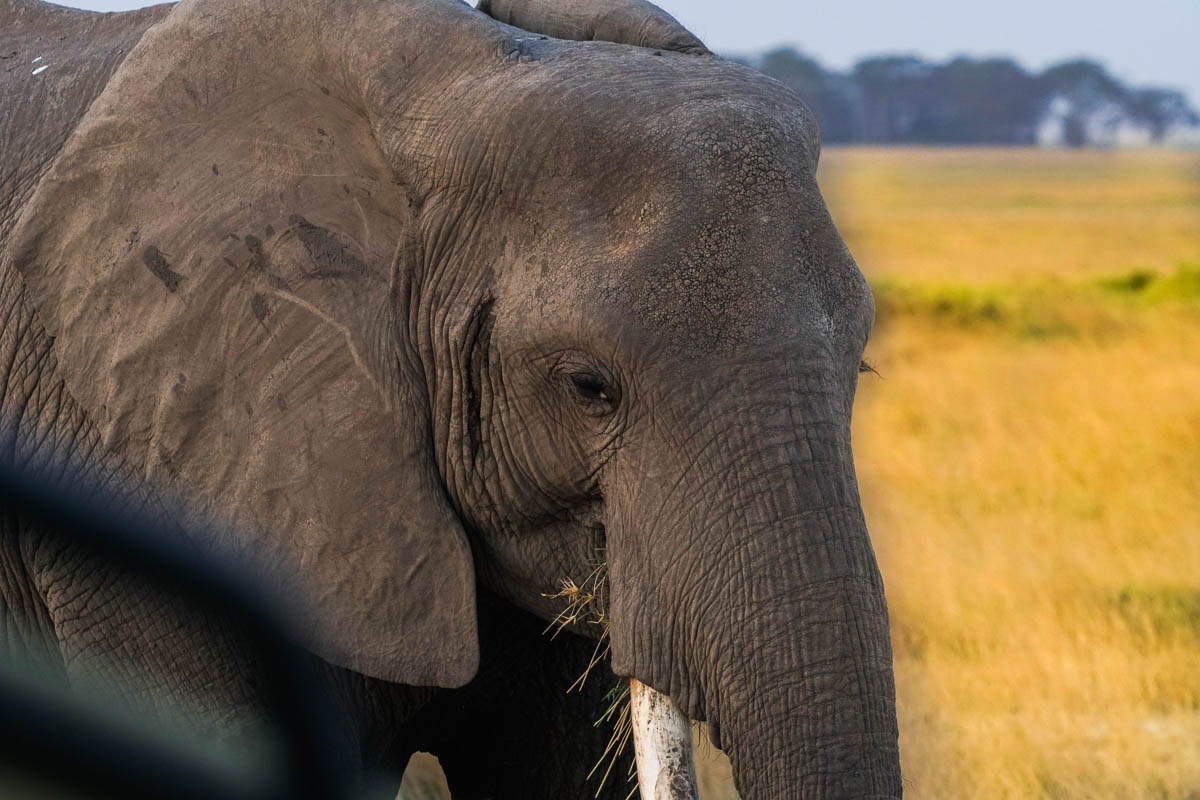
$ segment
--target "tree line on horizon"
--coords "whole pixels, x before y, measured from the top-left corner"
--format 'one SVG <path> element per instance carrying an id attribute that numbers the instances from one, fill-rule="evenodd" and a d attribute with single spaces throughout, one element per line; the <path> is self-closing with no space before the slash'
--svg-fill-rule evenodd
<path id="1" fill-rule="evenodd" d="M 848 72 L 833 71 L 792 47 L 781 47 L 753 57 L 738 59 L 787 85 L 807 102 L 820 121 L 823 141 L 834 143 L 891 144 L 964 144 L 1023 145 L 1046 144 L 1074 147 L 1109 146 L 1131 141 L 1160 144 L 1181 131 L 1196 133 L 1200 127 L 1200 116 L 1181 91 L 1157 87 L 1126 87 L 1098 63 L 1084 58 L 1062 62 L 1039 73 L 1028 72 L 1012 59 L 956 57 L 941 64 L 910 55 L 863 58 Z"/>

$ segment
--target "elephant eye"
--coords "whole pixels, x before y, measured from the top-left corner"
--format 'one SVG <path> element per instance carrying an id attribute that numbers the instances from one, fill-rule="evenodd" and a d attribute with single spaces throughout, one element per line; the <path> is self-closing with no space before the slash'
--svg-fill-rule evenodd
<path id="1" fill-rule="evenodd" d="M 615 406 L 619 398 L 618 394 L 615 389 L 606 382 L 604 378 L 594 372 L 578 372 L 570 374 L 570 379 L 576 393 L 581 399 L 591 403 L 601 403 L 611 406 Z"/>

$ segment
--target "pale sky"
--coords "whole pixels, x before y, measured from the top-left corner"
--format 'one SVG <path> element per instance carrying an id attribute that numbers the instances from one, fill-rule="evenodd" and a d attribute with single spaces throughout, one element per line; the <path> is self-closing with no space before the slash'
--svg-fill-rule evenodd
<path id="1" fill-rule="evenodd" d="M 831 68 L 846 69 L 860 56 L 887 53 L 912 53 L 939 60 L 958 54 L 975 56 L 1010 55 L 1028 69 L 1039 69 L 1064 58 L 1084 55 L 1101 61 L 1122 81 L 1136 85 L 1153 84 L 1185 89 L 1196 104 L 1200 104 L 1200 0 L 996 0 L 659 0 L 658 4 L 677 17 L 712 48 L 724 54 L 751 53 L 776 44 L 794 44 Z M 150 4 L 140 0 L 69 0 L 63 4 L 106 11 L 124 10 Z"/>

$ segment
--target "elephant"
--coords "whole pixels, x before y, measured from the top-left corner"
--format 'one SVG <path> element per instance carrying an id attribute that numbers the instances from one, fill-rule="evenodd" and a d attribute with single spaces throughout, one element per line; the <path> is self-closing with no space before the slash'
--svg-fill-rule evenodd
<path id="1" fill-rule="evenodd" d="M 728 757 L 745 800 L 902 796 L 888 608 L 859 497 L 850 439 L 851 410 L 875 313 L 870 288 L 833 223 L 815 180 L 821 141 L 811 110 L 782 84 L 714 53 L 676 20 L 644 0 L 370 0 L 191 0 L 119 14 L 96 14 L 25 0 L 0 0 L 0 423 L 3 463 L 64 487 L 86 483 L 169 522 L 167 534 L 261 570 L 261 584 L 301 610 L 303 643 L 336 705 L 348 781 L 395 781 L 418 749 L 438 755 L 455 798 L 626 797 L 629 787 L 587 778 L 612 733 L 597 725 L 618 686 L 633 687 L 638 757 L 669 727 L 665 782 L 642 763 L 642 797 L 695 797 L 681 737 L 698 720 Z M 0 531 L 0 638 L 7 651 L 41 659 L 70 686 L 99 674 L 150 710 L 185 709 L 198 728 L 233 742 L 260 724 L 264 711 L 245 645 L 221 620 L 152 588 L 63 535 L 6 513 Z M 211 535 L 195 535 L 197 519 L 217 520 Z"/>

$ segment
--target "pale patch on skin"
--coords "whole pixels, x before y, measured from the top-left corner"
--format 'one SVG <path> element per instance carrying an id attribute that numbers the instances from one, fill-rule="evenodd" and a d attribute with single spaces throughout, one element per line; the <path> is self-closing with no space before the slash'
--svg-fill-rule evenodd
<path id="1" fill-rule="evenodd" d="M 308 302 L 290 293 L 275 289 L 271 289 L 266 293 L 299 307 L 309 312 L 339 332 L 344 340 L 355 364 L 361 373 L 382 396 L 386 396 L 376 377 L 367 367 L 354 343 L 352 336 L 348 327 L 336 320 L 320 309 Z"/>

